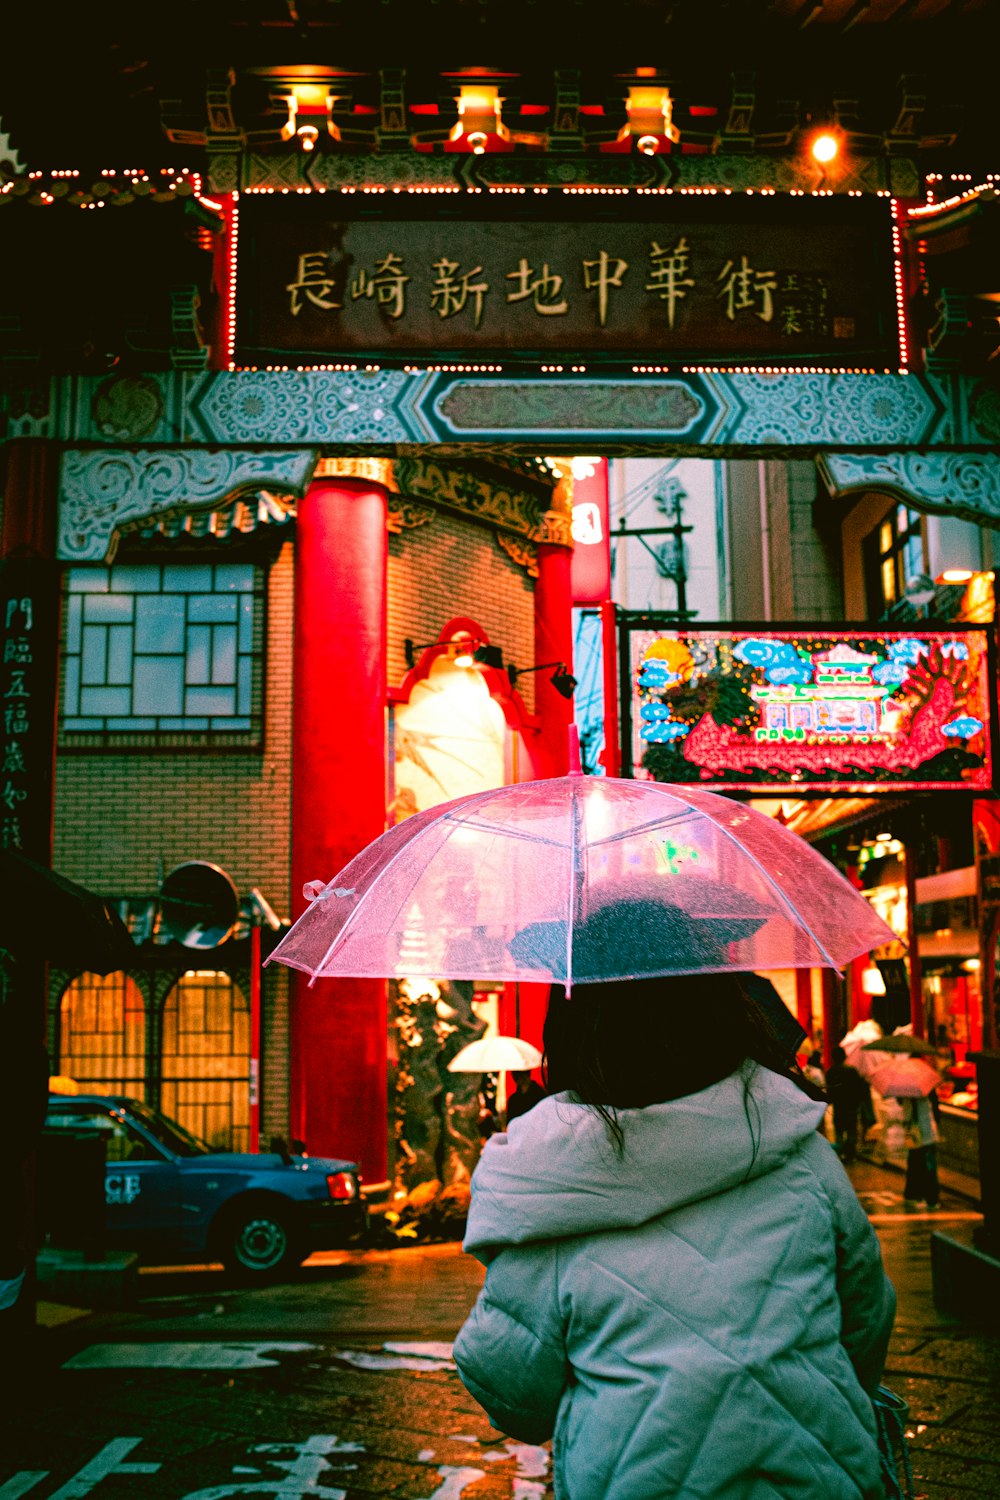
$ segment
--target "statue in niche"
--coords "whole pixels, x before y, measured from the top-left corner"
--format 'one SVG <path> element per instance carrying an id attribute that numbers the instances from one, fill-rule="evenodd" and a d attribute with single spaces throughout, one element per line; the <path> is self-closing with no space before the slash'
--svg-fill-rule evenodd
<path id="1" fill-rule="evenodd" d="M 420 1184 L 436 1180 L 446 1189 L 456 1183 L 467 1183 L 479 1155 L 479 1074 L 448 1073 L 448 1062 L 466 1045 L 483 1034 L 486 1025 L 472 1012 L 472 982 L 408 979 L 392 985 L 398 1062 L 394 1098 L 394 1136 L 396 1144 L 394 1188 L 406 1194 Z"/>

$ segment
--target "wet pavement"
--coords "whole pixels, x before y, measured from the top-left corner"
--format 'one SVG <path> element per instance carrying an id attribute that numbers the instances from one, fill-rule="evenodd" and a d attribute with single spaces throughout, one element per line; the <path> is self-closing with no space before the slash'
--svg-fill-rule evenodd
<path id="1" fill-rule="evenodd" d="M 0 1450 L 0 1500 L 75 1500 L 95 1492 L 100 1500 L 217 1500 L 240 1496 L 415 1500 L 550 1500 L 550 1454 L 496 1434 L 458 1381 L 449 1357 L 451 1341 L 480 1285 L 482 1271 L 453 1245 L 317 1255 L 284 1285 L 246 1290 L 212 1267 L 142 1273 L 140 1305 L 129 1311 L 85 1315 L 49 1307 L 37 1370 L 20 1370 Z M 879 1233 L 888 1269 L 900 1295 L 886 1381 L 909 1402 L 915 1494 L 928 1500 L 1000 1500 L 1000 1339 L 939 1312 L 931 1295 L 929 1240 L 934 1229 L 978 1222 L 974 1203 L 945 1191 L 934 1215 L 903 1212 L 901 1175 L 863 1161 L 851 1169 L 856 1188 Z"/>

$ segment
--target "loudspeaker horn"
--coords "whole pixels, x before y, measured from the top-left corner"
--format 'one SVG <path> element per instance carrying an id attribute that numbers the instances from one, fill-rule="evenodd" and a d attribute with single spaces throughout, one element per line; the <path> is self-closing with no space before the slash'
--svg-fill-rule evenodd
<path id="1" fill-rule="evenodd" d="M 231 934 L 239 913 L 239 893 L 229 875 L 214 863 L 197 860 L 184 863 L 171 870 L 163 880 L 160 893 L 161 916 L 164 925 L 172 937 L 186 948 L 205 950 L 217 947 Z"/>

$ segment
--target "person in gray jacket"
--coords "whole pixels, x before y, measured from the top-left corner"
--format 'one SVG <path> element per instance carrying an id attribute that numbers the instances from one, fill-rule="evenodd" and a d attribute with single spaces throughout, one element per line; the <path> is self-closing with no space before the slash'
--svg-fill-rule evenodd
<path id="1" fill-rule="evenodd" d="M 555 1491 L 560 1500 L 873 1500 L 883 1495 L 871 1398 L 881 1375 L 896 1304 L 875 1236 L 831 1146 L 816 1133 L 824 1107 L 790 1077 L 755 1006 L 732 975 L 706 974 L 553 991 L 544 1035 L 551 1095 L 487 1144 L 474 1175 L 465 1249 L 487 1265 L 486 1283 L 454 1346 L 460 1378 L 498 1429 L 532 1444 L 554 1437 Z"/>

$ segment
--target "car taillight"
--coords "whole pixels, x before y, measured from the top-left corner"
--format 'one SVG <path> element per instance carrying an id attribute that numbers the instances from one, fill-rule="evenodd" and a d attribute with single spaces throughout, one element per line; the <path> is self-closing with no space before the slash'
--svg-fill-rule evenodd
<path id="1" fill-rule="evenodd" d="M 350 1173 L 341 1172 L 330 1174 L 326 1178 L 329 1196 L 332 1200 L 349 1200 L 357 1197 L 357 1185 L 354 1177 Z"/>

